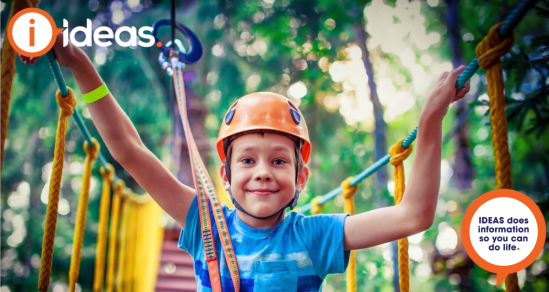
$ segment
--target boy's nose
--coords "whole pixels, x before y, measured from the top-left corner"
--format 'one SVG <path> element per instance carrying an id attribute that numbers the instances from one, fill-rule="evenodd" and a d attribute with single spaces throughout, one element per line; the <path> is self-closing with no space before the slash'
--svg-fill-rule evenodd
<path id="1" fill-rule="evenodd" d="M 255 180 L 258 181 L 270 181 L 272 180 L 272 176 L 270 172 L 268 171 L 264 165 L 260 165 L 255 175 Z"/>

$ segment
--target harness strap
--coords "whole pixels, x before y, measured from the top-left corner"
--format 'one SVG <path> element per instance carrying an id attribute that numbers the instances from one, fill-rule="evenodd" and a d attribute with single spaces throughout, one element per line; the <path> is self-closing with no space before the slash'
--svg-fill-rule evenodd
<path id="1" fill-rule="evenodd" d="M 178 104 L 184 131 L 189 145 L 189 154 L 193 171 L 193 180 L 197 191 L 201 228 L 206 258 L 212 289 L 215 292 L 222 292 L 221 281 L 214 238 L 212 230 L 212 223 L 210 219 L 210 208 L 208 201 L 213 208 L 214 219 L 231 276 L 235 291 L 239 291 L 240 287 L 240 278 L 236 258 L 222 209 L 212 181 L 206 170 L 193 137 L 187 117 L 186 98 L 184 90 L 183 74 L 181 68 L 175 66 L 173 77 Z"/>

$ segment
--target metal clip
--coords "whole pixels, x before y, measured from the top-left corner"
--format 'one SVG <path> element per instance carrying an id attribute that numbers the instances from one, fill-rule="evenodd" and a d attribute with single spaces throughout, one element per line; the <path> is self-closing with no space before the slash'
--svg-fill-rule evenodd
<path id="1" fill-rule="evenodd" d="M 158 61 L 162 68 L 162 69 L 166 71 L 169 76 L 173 76 L 174 68 L 179 68 L 184 69 L 185 65 L 184 63 L 179 60 L 178 55 L 180 53 L 186 53 L 185 47 L 184 47 L 182 43 L 179 39 L 175 39 L 175 44 L 177 48 L 177 52 L 172 51 L 173 56 L 171 57 L 169 62 L 167 56 L 162 52 L 159 54 Z M 170 40 L 167 44 L 166 42 L 166 47 L 170 47 L 171 46 L 171 42 Z"/>

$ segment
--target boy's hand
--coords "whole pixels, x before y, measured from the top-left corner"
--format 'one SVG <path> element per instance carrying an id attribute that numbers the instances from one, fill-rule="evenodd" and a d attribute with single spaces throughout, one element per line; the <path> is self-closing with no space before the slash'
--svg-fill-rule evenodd
<path id="1" fill-rule="evenodd" d="M 78 54 L 81 49 L 75 46 L 69 41 L 67 46 L 63 48 L 63 37 L 61 33 L 57 37 L 53 48 L 54 50 L 56 59 L 61 66 L 65 67 L 69 67 L 73 63 L 72 61 L 76 58 L 78 58 Z M 35 63 L 40 57 L 28 57 L 19 55 L 20 59 L 27 65 L 31 65 Z"/>
<path id="2" fill-rule="evenodd" d="M 447 112 L 450 104 L 463 98 L 470 90 L 470 82 L 468 81 L 463 88 L 456 90 L 456 85 L 458 77 L 465 68 L 466 66 L 462 65 L 450 72 L 446 72 L 442 73 L 431 91 L 423 109 L 421 115 L 425 115 L 429 117 L 434 117 L 442 120 Z"/>

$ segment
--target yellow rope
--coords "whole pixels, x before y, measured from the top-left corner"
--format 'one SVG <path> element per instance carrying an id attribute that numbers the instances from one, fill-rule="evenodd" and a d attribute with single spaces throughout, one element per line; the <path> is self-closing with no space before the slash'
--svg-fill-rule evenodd
<path id="1" fill-rule="evenodd" d="M 408 148 L 402 147 L 402 143 L 405 139 L 401 139 L 389 149 L 389 153 L 391 156 L 390 162 L 394 167 L 394 177 L 395 183 L 394 198 L 395 204 L 399 204 L 401 202 L 405 188 L 405 181 L 403 161 L 411 154 L 413 148 L 411 144 Z M 408 250 L 408 238 L 398 239 L 398 252 L 399 276 L 400 292 L 409 292 L 409 270 L 408 263 L 409 265 Z"/>
<path id="2" fill-rule="evenodd" d="M 96 251 L 95 269 L 93 292 L 99 292 L 103 291 L 106 250 L 109 208 L 110 206 L 110 195 L 111 187 L 114 177 L 114 168 L 109 163 L 107 171 L 102 167 L 100 168 L 100 172 L 103 179 L 101 199 L 100 200 L 99 223 Z"/>
<path id="3" fill-rule="evenodd" d="M 136 195 L 130 189 L 126 189 L 123 197 L 122 218 L 120 230 L 120 245 L 118 257 L 118 265 L 116 275 L 116 291 L 154 291 L 158 269 L 160 264 L 160 257 L 162 246 L 164 231 L 161 221 L 164 212 L 156 202 L 148 195 Z"/>
<path id="4" fill-rule="evenodd" d="M 92 145 L 88 145 L 87 141 L 84 142 L 84 150 L 86 154 L 84 171 L 82 181 L 82 185 L 79 202 L 73 242 L 73 246 L 69 274 L 69 291 L 74 292 L 79 275 L 79 271 L 81 260 L 81 254 L 84 236 L 87 209 L 88 207 L 90 182 L 92 169 L 92 164 L 97 158 L 100 147 L 98 141 L 92 137 L 93 143 Z"/>
<path id="5" fill-rule="evenodd" d="M 342 190 L 341 195 L 345 199 L 344 212 L 350 214 L 351 216 L 355 214 L 355 208 L 354 197 L 359 187 L 359 183 L 352 187 L 350 184 L 353 178 L 354 177 L 349 177 L 341 183 Z M 346 272 L 347 292 L 357 292 L 356 273 L 356 255 L 354 250 L 351 250 L 350 255 L 348 267 Z"/>
<path id="6" fill-rule="evenodd" d="M 73 114 L 73 110 L 76 104 L 72 89 L 68 88 L 69 92 L 66 97 L 62 97 L 61 93 L 57 90 L 56 99 L 61 110 L 59 116 L 57 129 L 53 163 L 50 182 L 48 203 L 43 240 L 42 254 L 38 287 L 39 291 L 47 291 L 50 283 L 51 268 L 53 257 L 53 251 L 55 236 L 59 200 L 64 160 L 65 145 L 65 141 L 67 125 L 67 117 Z"/>
<path id="7" fill-rule="evenodd" d="M 139 204 L 134 204 L 133 217 L 130 223 L 130 229 L 131 235 L 130 239 L 131 243 L 131 248 L 128 267 L 129 271 L 129 282 L 128 280 L 129 287 L 128 291 L 135 291 L 139 288 L 136 282 L 137 276 L 138 278 L 137 272 L 138 260 L 137 262 L 138 244 L 138 239 L 139 235 L 138 228 L 138 223 L 140 216 L 140 208 Z"/>
<path id="8" fill-rule="evenodd" d="M 127 236 L 127 231 L 130 212 L 130 200 L 129 202 L 128 197 L 125 193 L 122 200 L 122 218 L 120 234 L 120 243 L 121 249 L 118 258 L 117 274 L 116 281 L 117 291 L 127 291 L 123 289 L 126 283 L 125 282 L 124 274 L 126 266 L 125 266 L 127 254 L 127 247 L 128 243 Z"/>
<path id="9" fill-rule="evenodd" d="M 5 148 L 5 141 L 8 131 L 10 102 L 13 80 L 16 68 L 16 52 L 10 45 L 8 37 L 5 35 L 2 47 L 1 66 L 1 112 L 0 116 L 1 122 L 1 128 L 0 132 L 1 136 L 1 167 L 3 167 Z M 8 23 L 15 14 L 24 9 L 36 6 L 39 2 L 38 0 L 28 1 L 30 0 L 15 0 L 12 4 L 7 23 Z"/>
<path id="10" fill-rule="evenodd" d="M 505 100 L 504 91 L 505 87 L 502 72 L 501 62 L 500 58 L 508 52 L 512 46 L 514 41 L 514 34 L 505 39 L 501 39 L 498 31 L 502 23 L 498 23 L 491 28 L 489 34 L 476 46 L 476 54 L 478 57 L 478 63 L 480 67 L 486 70 L 486 76 L 488 83 L 488 93 L 490 101 L 490 118 L 492 134 L 493 151 L 495 161 L 496 189 L 512 189 L 511 172 L 511 162 L 508 144 L 507 131 L 507 121 L 505 111 Z M 505 284 L 507 291 L 520 291 L 516 273 L 512 273 L 506 277 Z"/>
<path id="11" fill-rule="evenodd" d="M 108 261 L 107 268 L 107 276 L 106 280 L 107 288 L 107 292 L 113 292 L 114 290 L 115 271 L 117 246 L 119 224 L 120 206 L 120 202 L 125 188 L 125 184 L 123 180 L 118 179 L 116 184 L 113 185 L 113 195 L 111 211 L 111 221 L 109 233 Z"/>
<path id="12" fill-rule="evenodd" d="M 311 206 L 312 206 L 310 211 L 312 215 L 320 214 L 324 207 L 324 204 L 320 205 L 318 204 L 318 200 L 321 199 L 321 196 L 317 196 L 311 200 Z"/>

